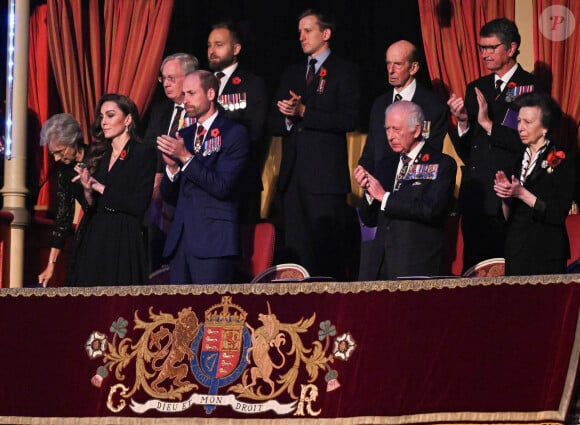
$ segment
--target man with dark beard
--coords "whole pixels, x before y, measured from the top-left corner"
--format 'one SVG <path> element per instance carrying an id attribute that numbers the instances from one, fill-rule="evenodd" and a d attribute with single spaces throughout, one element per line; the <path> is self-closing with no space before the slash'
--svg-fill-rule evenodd
<path id="1" fill-rule="evenodd" d="M 240 36 L 233 26 L 227 23 L 220 23 L 213 26 L 208 38 L 208 58 L 209 66 L 218 80 L 219 84 L 218 102 L 220 106 L 222 116 L 242 124 L 247 130 L 250 140 L 250 150 L 248 164 L 241 189 L 242 194 L 240 201 L 240 222 L 245 223 L 254 223 L 260 219 L 261 193 L 263 188 L 261 178 L 263 168 L 269 145 L 265 135 L 264 126 L 268 105 L 268 101 L 265 85 L 261 78 L 241 68 L 238 63 L 237 58 L 242 48 Z"/>

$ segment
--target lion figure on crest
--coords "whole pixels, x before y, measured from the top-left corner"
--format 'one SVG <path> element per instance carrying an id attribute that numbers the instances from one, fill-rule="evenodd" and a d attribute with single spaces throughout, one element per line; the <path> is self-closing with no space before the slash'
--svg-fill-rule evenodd
<path id="1" fill-rule="evenodd" d="M 154 370 L 159 372 L 156 378 L 151 384 L 152 389 L 158 392 L 164 393 L 168 390 L 160 385 L 167 379 L 171 379 L 174 386 L 179 387 L 190 384 L 185 379 L 189 371 L 188 365 L 182 363 L 186 356 L 190 361 L 194 354 L 191 349 L 191 345 L 200 327 L 199 322 L 195 314 L 190 307 L 181 309 L 178 315 L 173 332 L 162 326 L 158 331 L 152 334 L 149 343 L 149 349 L 155 348 L 158 350 L 154 355 L 152 359 L 151 365 Z M 163 340 L 167 340 L 166 345 L 161 345 Z"/>

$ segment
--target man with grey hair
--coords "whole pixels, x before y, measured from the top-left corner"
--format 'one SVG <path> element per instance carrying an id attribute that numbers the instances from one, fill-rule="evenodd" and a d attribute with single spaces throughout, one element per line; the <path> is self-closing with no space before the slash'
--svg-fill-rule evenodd
<path id="1" fill-rule="evenodd" d="M 366 265 L 367 269 L 359 271 L 361 280 L 394 279 L 398 277 L 414 275 L 430 276 L 443 274 L 444 223 L 452 202 L 456 171 L 456 163 L 452 158 L 433 148 L 422 139 L 422 126 L 424 115 L 420 107 L 412 102 L 403 100 L 392 104 L 385 111 L 385 127 L 388 143 L 395 155 L 383 158 L 377 165 L 373 176 L 362 166 L 357 166 L 353 176 L 366 193 L 359 210 L 363 223 L 368 226 L 377 226 L 377 234 L 373 242 L 372 251 L 373 260 Z"/>
<path id="2" fill-rule="evenodd" d="M 196 57 L 187 53 L 176 53 L 165 57 L 161 65 L 158 81 L 162 84 L 166 98 L 152 105 L 149 110 L 149 120 L 144 139 L 146 143 L 156 146 L 157 137 L 166 134 L 173 136 L 178 129 L 182 128 L 185 116 L 185 109 L 183 103 L 183 81 L 187 74 L 199 69 L 199 62 Z M 151 272 L 158 269 L 164 264 L 162 252 L 166 237 L 173 215 L 173 210 L 171 206 L 163 202 L 160 193 L 160 186 L 163 175 L 164 161 L 159 156 L 150 210 L 148 226 L 148 244 L 150 267 Z"/>

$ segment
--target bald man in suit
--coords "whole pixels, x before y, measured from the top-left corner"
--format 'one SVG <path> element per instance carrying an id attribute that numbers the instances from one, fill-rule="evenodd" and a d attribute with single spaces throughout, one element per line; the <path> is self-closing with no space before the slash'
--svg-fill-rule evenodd
<path id="1" fill-rule="evenodd" d="M 419 61 L 417 49 L 413 44 L 405 40 L 400 40 L 390 45 L 386 52 L 386 60 L 388 81 L 392 88 L 377 98 L 374 102 L 371 109 L 367 139 L 359 163 L 370 172 L 374 172 L 375 164 L 393 153 L 388 143 L 384 129 L 385 110 L 391 104 L 399 100 L 410 100 L 420 106 L 424 113 L 429 132 L 425 134 L 425 141 L 436 150 L 441 152 L 443 148 L 443 142 L 447 133 L 448 121 L 448 108 L 438 95 L 416 81 L 415 76 L 419 70 Z"/>

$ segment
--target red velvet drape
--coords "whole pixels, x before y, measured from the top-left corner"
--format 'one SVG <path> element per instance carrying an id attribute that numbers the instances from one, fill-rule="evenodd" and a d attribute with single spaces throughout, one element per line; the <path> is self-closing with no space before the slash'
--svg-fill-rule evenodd
<path id="1" fill-rule="evenodd" d="M 105 62 L 103 71 L 105 92 L 118 92 L 129 96 L 136 104 L 142 115 L 148 106 L 154 93 L 159 67 L 161 63 L 173 7 L 173 0 L 128 1 L 124 0 L 106 0 L 104 6 L 104 19 L 105 35 L 104 50 Z"/>
<path id="2" fill-rule="evenodd" d="M 468 1 L 454 0 L 419 0 L 420 15 L 426 60 L 430 75 L 436 89 L 442 97 L 447 98 L 452 91 L 460 96 L 464 96 L 466 87 L 469 82 L 486 74 L 487 71 L 481 62 L 477 49 L 477 43 L 479 30 L 486 22 L 499 17 L 504 17 L 513 20 L 515 15 L 515 0 L 472 0 Z"/>
<path id="3" fill-rule="evenodd" d="M 129 96 L 135 101 L 141 113 L 147 108 L 153 94 L 159 66 L 161 62 L 171 16 L 174 0 L 89 0 L 85 2 L 70 0 L 49 0 L 48 5 L 48 38 L 51 61 L 64 110 L 78 119 L 88 141 L 90 124 L 94 118 L 94 107 L 99 97 L 106 92 L 118 92 Z"/>
<path id="4" fill-rule="evenodd" d="M 47 38 L 46 17 L 47 9 L 47 5 L 38 5 L 34 10 L 29 22 L 30 27 L 29 32 L 29 64 L 28 87 L 28 107 L 31 113 L 36 116 L 38 126 L 36 130 L 47 120 L 49 113 L 49 62 Z M 44 148 L 35 150 L 37 154 L 35 159 L 39 173 L 40 188 L 37 201 L 37 206 L 43 209 L 47 208 L 50 202 L 50 186 L 47 182 L 51 160 L 50 156 L 46 147 Z M 37 138 L 39 134 L 29 134 L 29 138 Z"/>
<path id="5" fill-rule="evenodd" d="M 100 40 L 101 24 L 99 20 L 99 0 L 90 0 L 84 2 L 61 0 L 49 0 L 48 5 L 47 21 L 48 33 L 48 44 L 52 68 L 54 73 L 58 92 L 65 112 L 72 114 L 80 122 L 86 141 L 89 141 L 89 124 L 94 115 L 93 110 L 95 103 L 101 93 L 101 86 L 102 76 L 100 64 Z"/>
<path id="6" fill-rule="evenodd" d="M 580 48 L 580 34 L 578 30 L 580 23 L 580 3 L 576 0 L 533 0 L 533 15 L 539 17 L 534 22 L 534 45 L 535 73 L 544 80 L 552 83 L 551 93 L 563 109 L 565 116 L 558 140 L 566 150 L 576 151 L 579 147 L 580 133 L 578 126 L 580 118 L 580 57 L 577 53 Z M 571 27 L 574 20 L 576 27 Z"/>

